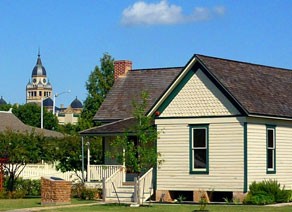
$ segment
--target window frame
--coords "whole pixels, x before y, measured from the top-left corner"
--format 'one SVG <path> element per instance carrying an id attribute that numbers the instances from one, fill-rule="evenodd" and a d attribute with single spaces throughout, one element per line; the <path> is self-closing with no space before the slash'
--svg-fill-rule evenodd
<path id="1" fill-rule="evenodd" d="M 276 172 L 276 126 L 272 125 L 266 125 L 266 173 L 269 174 L 275 174 Z M 269 131 L 272 131 L 273 133 L 273 146 L 271 147 L 269 147 Z M 269 154 L 269 150 L 272 150 L 272 161 L 273 167 L 271 168 L 269 168 L 269 159 L 270 155 Z"/>
<path id="2" fill-rule="evenodd" d="M 209 124 L 203 124 L 199 125 L 189 125 L 189 173 L 192 174 L 209 174 Z M 195 149 L 193 143 L 193 131 L 197 129 L 204 129 L 206 134 L 205 133 L 205 137 L 206 161 L 206 168 L 194 168 L 194 160 L 195 162 L 194 149 Z M 199 147 L 198 149 L 203 149 Z"/>

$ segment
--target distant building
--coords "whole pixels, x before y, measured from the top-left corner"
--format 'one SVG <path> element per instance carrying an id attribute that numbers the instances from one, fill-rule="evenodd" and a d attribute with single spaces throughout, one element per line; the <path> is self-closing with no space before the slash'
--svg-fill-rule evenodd
<path id="1" fill-rule="evenodd" d="M 40 53 L 38 53 L 38 55 L 37 62 L 32 71 L 31 78 L 28 83 L 26 87 L 26 103 L 31 103 L 31 102 L 40 104 L 43 97 L 43 99 L 50 97 L 51 99 L 52 95 L 52 86 L 48 80 L 47 78 L 47 74 L 45 68 L 42 64 L 41 58 L 40 57 Z"/>
<path id="2" fill-rule="evenodd" d="M 53 91 L 52 86 L 47 77 L 47 73 L 45 68 L 42 64 L 40 53 L 38 53 L 37 61 L 32 71 L 31 78 L 28 83 L 26 87 L 26 103 L 36 103 L 40 105 L 43 99 L 43 106 L 49 111 L 53 112 L 53 108 L 54 104 L 53 99 Z M 67 123 L 76 124 L 78 121 L 78 117 L 79 117 L 83 107 L 82 103 L 76 98 L 72 102 L 68 108 L 64 108 L 63 106 L 59 107 L 61 108 L 55 107 L 55 113 L 58 118 L 60 124 L 69 124 Z M 5 101 L 1 96 L 0 103 Z"/>
<path id="3" fill-rule="evenodd" d="M 7 103 L 3 98 L 1 95 L 0 104 L 1 105 L 6 105 Z"/>
<path id="4" fill-rule="evenodd" d="M 78 119 L 82 111 L 83 107 L 83 106 L 80 100 L 77 99 L 77 96 L 72 102 L 68 108 L 62 108 L 64 107 L 58 108 L 56 108 L 56 114 L 58 118 L 59 122 L 59 124 L 69 124 L 67 123 L 76 124 L 78 121 Z"/>

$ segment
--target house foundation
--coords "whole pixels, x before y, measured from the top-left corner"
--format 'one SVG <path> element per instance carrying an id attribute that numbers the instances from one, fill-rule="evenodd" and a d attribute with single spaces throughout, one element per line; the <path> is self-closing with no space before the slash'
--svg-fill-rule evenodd
<path id="1" fill-rule="evenodd" d="M 156 190 L 155 199 L 155 201 L 160 202 L 172 202 L 173 200 L 170 194 L 170 191 L 166 190 Z"/>
<path id="2" fill-rule="evenodd" d="M 238 201 L 242 203 L 243 202 L 245 197 L 246 197 L 247 193 L 246 191 L 246 193 L 240 192 L 233 192 L 233 201 Z"/>
<path id="3" fill-rule="evenodd" d="M 208 191 L 196 190 L 194 191 L 193 192 L 193 202 L 198 203 L 202 201 L 202 200 L 207 203 L 210 203 L 210 199 L 207 192 Z"/>

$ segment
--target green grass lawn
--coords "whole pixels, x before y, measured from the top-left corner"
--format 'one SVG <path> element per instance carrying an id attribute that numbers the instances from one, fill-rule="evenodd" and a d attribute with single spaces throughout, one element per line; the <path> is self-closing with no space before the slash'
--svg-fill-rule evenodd
<path id="1" fill-rule="evenodd" d="M 0 211 L 4 211 L 8 210 L 24 208 L 43 207 L 45 206 L 41 206 L 41 199 L 39 198 L 26 198 L 24 199 L 0 199 Z M 92 203 L 97 201 L 81 201 L 76 199 L 72 199 L 71 203 L 72 205 L 79 204 Z"/>
<path id="2" fill-rule="evenodd" d="M 47 212 L 75 212 L 108 211 L 131 212 L 139 211 L 140 212 L 164 211 L 167 212 L 191 212 L 199 209 L 199 205 L 191 204 L 180 205 L 178 204 L 169 205 L 165 204 L 153 204 L 150 206 L 146 205 L 138 208 L 130 207 L 125 205 L 109 204 L 97 204 L 101 202 L 91 201 L 81 201 L 73 199 L 71 205 L 66 205 L 61 208 L 51 208 L 47 206 L 41 206 L 39 198 L 33 198 L 29 199 L 0 199 L 0 211 L 12 210 L 13 209 L 28 208 L 37 207 L 41 210 L 42 209 Z M 207 205 L 207 209 L 211 212 L 244 212 L 248 211 L 257 212 L 288 212 L 292 211 L 292 206 L 279 207 L 263 206 L 232 205 Z M 90 203 L 96 203 L 95 205 L 79 206 L 77 204 L 88 204 Z"/>

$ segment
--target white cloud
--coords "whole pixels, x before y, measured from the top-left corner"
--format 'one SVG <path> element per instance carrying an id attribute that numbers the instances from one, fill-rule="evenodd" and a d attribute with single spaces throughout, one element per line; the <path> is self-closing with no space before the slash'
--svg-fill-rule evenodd
<path id="1" fill-rule="evenodd" d="M 167 0 L 162 0 L 157 3 L 147 3 L 143 1 L 139 1 L 130 6 L 124 10 L 122 14 L 122 18 L 121 22 L 125 25 L 165 25 L 182 23 L 189 22 L 203 21 L 208 20 L 214 16 L 224 15 L 225 11 L 225 7 L 216 7 L 212 9 L 201 7 L 195 7 L 192 14 L 188 15 L 183 14 L 182 8 L 179 6 L 173 4 L 169 4 Z"/>

